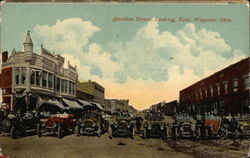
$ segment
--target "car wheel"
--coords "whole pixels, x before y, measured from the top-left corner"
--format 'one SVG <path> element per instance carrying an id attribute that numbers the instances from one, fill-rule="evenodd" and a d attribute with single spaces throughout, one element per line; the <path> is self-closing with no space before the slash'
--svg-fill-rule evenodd
<path id="1" fill-rule="evenodd" d="M 147 139 L 147 132 L 146 128 L 143 132 L 144 138 L 145 139 Z"/>
<path id="2" fill-rule="evenodd" d="M 12 138 L 15 139 L 18 137 L 18 128 L 17 130 L 14 126 L 11 128 L 11 132 L 10 133 Z"/>
<path id="3" fill-rule="evenodd" d="M 134 139 L 134 133 L 135 135 L 134 130 L 132 127 L 131 132 L 131 139 Z"/>
<path id="4" fill-rule="evenodd" d="M 201 128 L 197 128 L 196 132 L 195 136 L 196 134 L 196 139 L 200 139 L 201 137 Z"/>
<path id="5" fill-rule="evenodd" d="M 78 137 L 81 136 L 81 128 L 79 124 L 77 130 L 77 135 Z"/>
<path id="6" fill-rule="evenodd" d="M 37 128 L 37 133 L 38 137 L 42 137 L 42 135 L 41 128 L 42 128 L 40 123 Z"/>
<path id="7" fill-rule="evenodd" d="M 173 127 L 172 138 L 174 140 L 178 139 L 177 138 L 177 128 L 175 127 Z"/>
<path id="8" fill-rule="evenodd" d="M 60 139 L 62 136 L 62 127 L 60 126 L 58 126 L 57 133 L 57 137 Z"/>

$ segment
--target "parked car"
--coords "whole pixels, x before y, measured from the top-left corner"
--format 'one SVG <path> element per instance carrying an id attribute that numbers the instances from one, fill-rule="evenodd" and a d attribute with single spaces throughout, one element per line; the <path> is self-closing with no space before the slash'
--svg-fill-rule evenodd
<path id="1" fill-rule="evenodd" d="M 204 137 L 205 139 L 209 138 L 218 137 L 225 137 L 225 127 L 223 125 L 222 117 L 217 115 L 211 114 L 207 114 L 205 115 L 204 126 Z M 224 124 L 225 126 L 225 121 Z"/>
<path id="2" fill-rule="evenodd" d="M 162 114 L 158 113 L 149 113 L 151 114 L 146 114 L 145 119 L 144 123 L 143 121 L 142 131 L 141 131 L 143 139 L 149 138 L 156 137 L 164 139 L 167 139 L 168 137 L 169 132 L 171 128 L 171 123 L 167 123 L 165 120 L 165 118 Z"/>
<path id="3" fill-rule="evenodd" d="M 59 138 L 63 137 L 66 133 L 74 133 L 75 128 L 76 124 L 76 120 L 73 116 L 72 114 L 68 114 L 65 110 L 64 106 L 55 101 L 53 102 L 46 102 L 38 106 L 37 110 L 39 113 L 41 120 L 40 118 L 40 122 L 37 128 L 37 135 L 40 137 L 44 136 L 42 135 L 47 135 L 54 134 Z M 48 105 L 49 103 L 49 107 Z"/>
<path id="4" fill-rule="evenodd" d="M 133 139 L 134 137 L 134 125 L 132 121 L 132 118 L 129 116 L 116 116 L 111 124 L 110 123 L 109 133 L 111 140 L 114 137 L 122 136 L 123 137 L 129 137 Z"/>
<path id="5" fill-rule="evenodd" d="M 250 116 L 248 115 L 244 116 L 241 116 L 235 119 L 239 122 L 239 130 L 238 128 L 239 132 L 239 137 L 243 138 L 250 137 Z"/>
<path id="6" fill-rule="evenodd" d="M 39 123 L 39 118 L 37 118 L 34 114 L 30 112 L 26 112 L 24 115 L 24 116 L 17 115 L 14 113 L 10 113 L 2 122 L 1 132 L 3 133 L 10 134 L 11 137 L 13 138 L 17 138 L 21 136 L 23 136 L 28 133 L 36 132 L 37 128 L 37 126 Z"/>
<path id="7" fill-rule="evenodd" d="M 85 114 L 85 116 L 81 118 L 77 124 L 78 124 L 77 132 L 77 136 L 84 135 L 98 135 L 99 138 L 101 135 L 101 125 L 102 127 L 101 122 L 102 124 L 101 119 L 101 117 L 94 113 L 89 113 L 91 114 Z"/>
<path id="8" fill-rule="evenodd" d="M 179 138 L 187 137 L 188 138 L 193 138 L 195 137 L 195 133 L 196 121 L 194 118 L 186 114 L 182 115 L 183 114 L 180 114 L 175 117 L 175 120 L 172 127 L 172 138 L 175 140 Z"/>

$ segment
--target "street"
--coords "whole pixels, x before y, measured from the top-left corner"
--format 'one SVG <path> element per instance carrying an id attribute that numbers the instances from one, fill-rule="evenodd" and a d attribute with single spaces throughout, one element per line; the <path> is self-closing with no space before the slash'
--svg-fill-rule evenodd
<path id="1" fill-rule="evenodd" d="M 73 135 L 66 136 L 61 139 L 51 136 L 45 136 L 41 138 L 34 136 L 29 136 L 17 139 L 13 139 L 5 136 L 0 138 L 0 145 L 3 151 L 3 153 L 11 158 L 82 158 L 80 157 L 89 158 L 161 158 L 165 157 L 172 158 L 197 158 L 201 157 L 206 158 L 241 158 L 247 155 L 250 142 L 249 140 L 208 140 L 190 141 L 192 140 L 182 140 L 172 141 L 174 140 L 163 141 L 160 139 L 146 139 L 148 140 L 141 139 L 137 134 L 134 139 L 126 138 L 117 138 L 109 139 L 107 134 L 103 135 L 99 138 L 96 136 L 83 136 L 77 137 L 75 134 Z"/>
<path id="2" fill-rule="evenodd" d="M 9 137 L 0 137 L 0 145 L 3 151 L 3 154 L 5 154 L 11 158 L 82 158 L 80 157 L 89 158 L 162 158 L 167 156 L 169 158 L 191 158 L 191 156 L 178 152 L 168 146 L 166 142 L 165 142 L 160 139 L 152 139 L 144 140 L 137 136 L 133 139 L 128 138 L 117 138 L 109 139 L 107 134 L 103 135 L 99 138 L 96 136 L 82 136 L 78 137 L 74 134 L 75 135 L 66 136 L 60 139 L 56 138 L 58 137 L 46 136 L 40 138 L 37 136 L 29 136 L 21 138 L 14 140 Z"/>

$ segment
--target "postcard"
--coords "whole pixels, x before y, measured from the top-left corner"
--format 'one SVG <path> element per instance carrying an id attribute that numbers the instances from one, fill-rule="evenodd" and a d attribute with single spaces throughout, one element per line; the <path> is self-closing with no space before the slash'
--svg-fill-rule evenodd
<path id="1" fill-rule="evenodd" d="M 249 93 L 250 89 L 249 68 L 249 6 L 248 2 L 236 3 L 142 3 L 134 1 L 134 3 L 105 2 L 91 3 L 44 3 L 40 2 L 32 3 L 21 3 L 9 2 L 1 3 L 0 17 L 1 35 L 0 48 L 1 52 L 0 57 L 0 158 L 83 158 L 196 158 L 200 157 L 229 158 L 250 157 L 250 108 Z"/>

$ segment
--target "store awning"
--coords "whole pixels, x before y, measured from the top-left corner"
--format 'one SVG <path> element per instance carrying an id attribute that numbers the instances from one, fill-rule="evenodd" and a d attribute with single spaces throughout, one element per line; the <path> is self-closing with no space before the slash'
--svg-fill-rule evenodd
<path id="1" fill-rule="evenodd" d="M 48 100 L 43 100 L 38 103 L 38 105 L 35 110 L 38 111 L 44 111 L 42 110 L 49 111 L 59 111 L 65 109 L 65 106 L 64 106 L 55 99 L 55 100 L 50 99 Z"/>
<path id="2" fill-rule="evenodd" d="M 82 100 L 78 100 L 82 106 L 93 106 L 93 105 L 86 101 Z"/>
<path id="3" fill-rule="evenodd" d="M 70 109 L 83 109 L 83 107 L 79 105 L 77 101 L 74 101 L 70 100 L 63 98 L 65 99 L 62 99 L 64 103 L 66 103 Z"/>
<path id="4" fill-rule="evenodd" d="M 93 105 L 94 105 L 101 110 L 105 110 L 104 109 L 101 104 L 94 102 L 89 102 Z"/>

